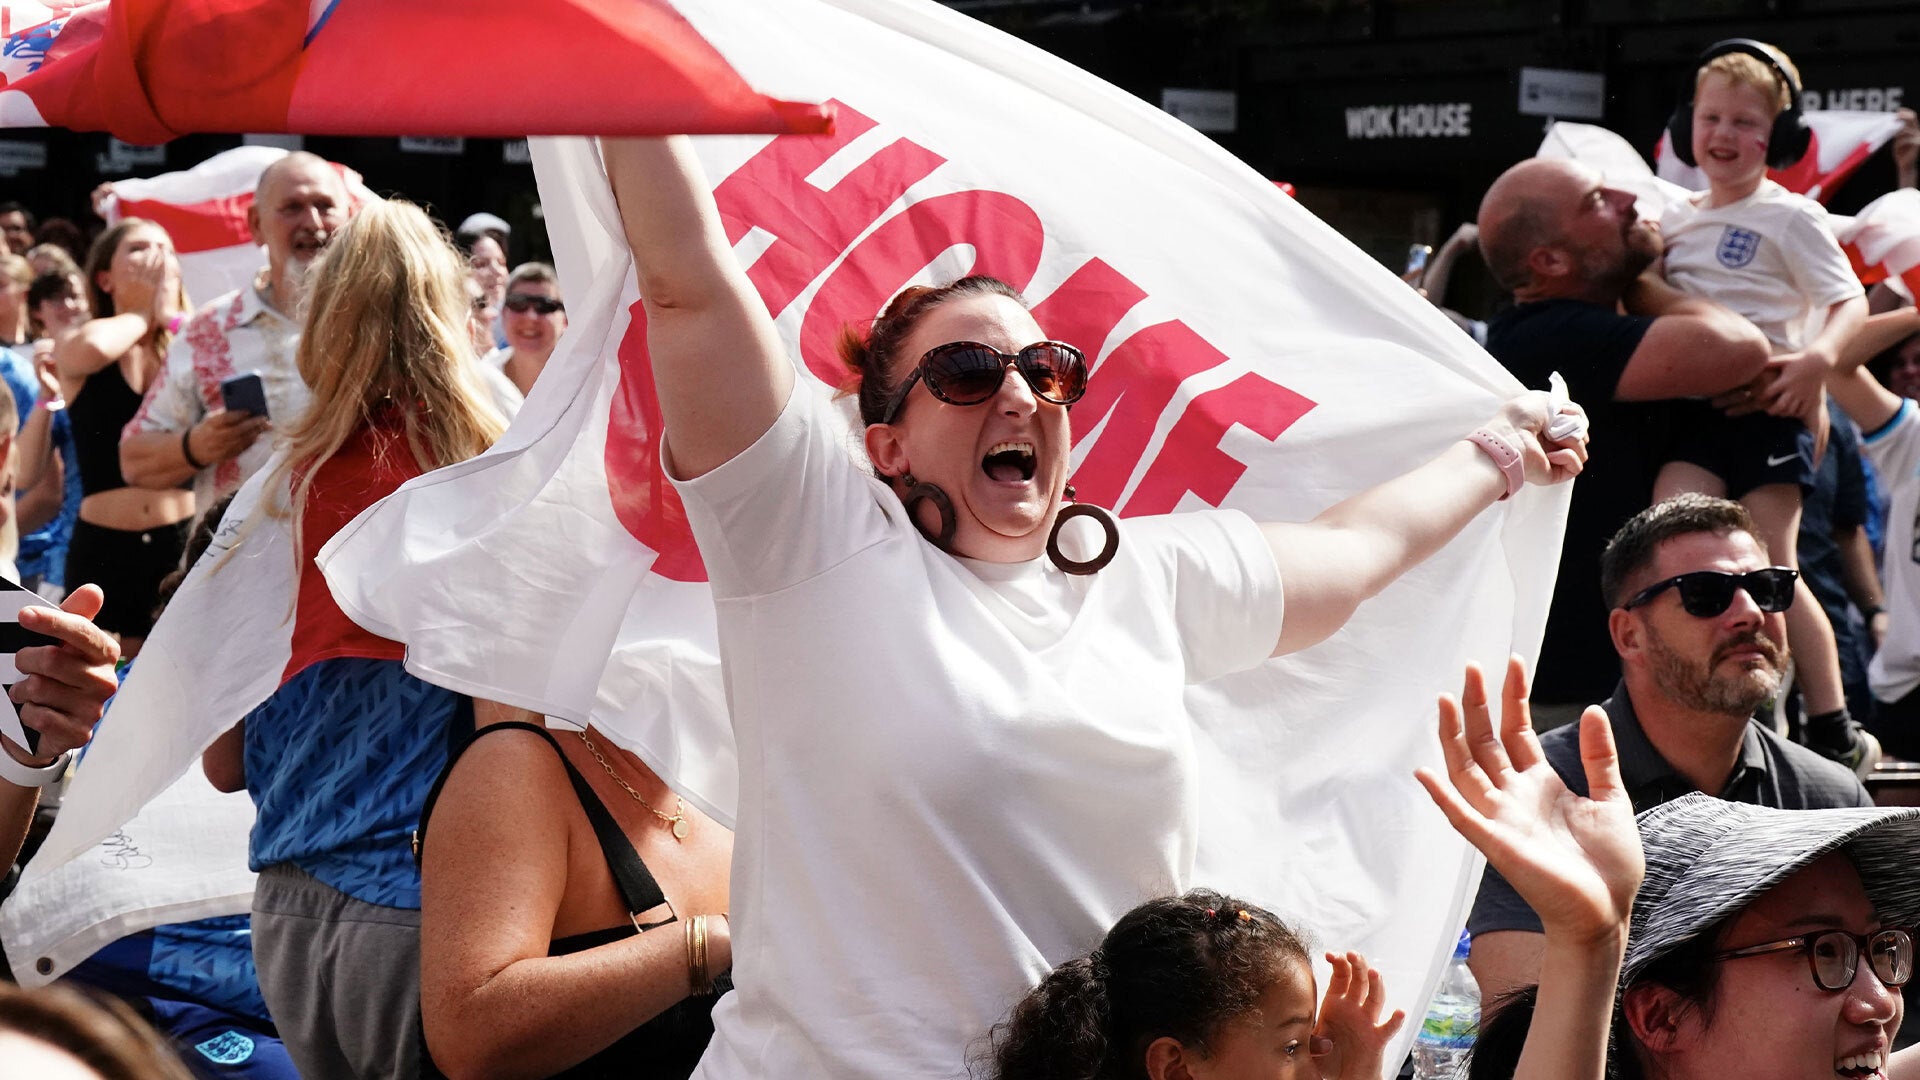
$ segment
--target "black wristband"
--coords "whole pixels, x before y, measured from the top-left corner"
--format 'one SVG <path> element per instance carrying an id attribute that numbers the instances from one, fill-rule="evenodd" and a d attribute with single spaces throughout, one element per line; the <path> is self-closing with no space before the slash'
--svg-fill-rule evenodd
<path id="1" fill-rule="evenodd" d="M 1807 716 L 1807 723 L 1809 727 L 1826 727 L 1839 724 L 1851 720 L 1849 711 L 1845 706 L 1832 712 L 1817 714 L 1811 714 Z"/>
<path id="2" fill-rule="evenodd" d="M 180 447 L 184 460 L 193 470 L 197 472 L 206 468 L 206 464 L 197 460 L 194 456 L 190 446 L 190 438 L 193 428 L 190 426 L 182 432 Z"/>

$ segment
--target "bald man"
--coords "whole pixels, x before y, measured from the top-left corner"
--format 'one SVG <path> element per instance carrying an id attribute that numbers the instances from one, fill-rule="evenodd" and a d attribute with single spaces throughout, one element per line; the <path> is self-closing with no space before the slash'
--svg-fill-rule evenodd
<path id="1" fill-rule="evenodd" d="M 296 352 L 311 266 L 352 212 L 350 195 L 337 169 L 315 154 L 294 151 L 263 170 L 246 217 L 251 237 L 266 248 L 267 266 L 249 286 L 216 298 L 198 310 L 177 334 L 160 377 L 153 382 L 120 447 L 122 472 L 129 484 L 165 490 L 192 478 L 200 512 L 235 489 L 267 460 L 271 439 L 262 438 L 271 425 L 288 425 L 306 410 L 310 395 L 296 368 Z M 260 373 L 269 411 L 267 419 L 225 410 L 219 385 L 226 378 L 252 370 Z"/>
<path id="2" fill-rule="evenodd" d="M 1537 158 L 1522 162 L 1505 172 L 1486 192 L 1478 216 L 1479 243 L 1495 280 L 1512 291 L 1516 305 L 1489 322 L 1487 349 L 1530 388 L 1545 389 L 1550 372 L 1559 371 L 1592 420 L 1591 460 L 1575 488 L 1556 588 L 1533 689 L 1535 719 L 1545 728 L 1577 717 L 1582 708 L 1608 697 L 1620 676 L 1597 576 L 1603 542 L 1651 501 L 1653 482 L 1665 449 L 1669 419 L 1665 399 L 1711 396 L 1739 389 L 1759 377 L 1769 356 L 1767 340 L 1749 321 L 1710 301 L 1686 296 L 1664 283 L 1657 269 L 1663 246 L 1656 223 L 1638 219 L 1632 194 L 1606 186 L 1598 172 L 1573 160 Z"/>

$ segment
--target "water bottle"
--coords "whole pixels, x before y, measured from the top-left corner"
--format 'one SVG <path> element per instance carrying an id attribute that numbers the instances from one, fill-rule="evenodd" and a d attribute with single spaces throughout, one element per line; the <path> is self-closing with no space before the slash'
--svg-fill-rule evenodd
<path id="1" fill-rule="evenodd" d="M 1464 930 L 1458 940 L 1450 962 L 1433 998 L 1414 1042 L 1414 1080 L 1453 1080 L 1462 1074 L 1477 1033 L 1480 1005 L 1478 986 L 1467 965 L 1470 937 Z"/>

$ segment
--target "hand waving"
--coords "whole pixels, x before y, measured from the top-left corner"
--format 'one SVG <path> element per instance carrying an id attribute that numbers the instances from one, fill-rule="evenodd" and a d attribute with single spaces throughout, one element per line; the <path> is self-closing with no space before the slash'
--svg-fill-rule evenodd
<path id="1" fill-rule="evenodd" d="M 1644 861 L 1630 800 L 1620 779 L 1616 747 L 1604 712 L 1590 707 L 1580 722 L 1580 745 L 1590 796 L 1572 794 L 1545 760 L 1531 726 L 1526 677 L 1519 659 L 1509 660 L 1498 731 L 1491 717 L 1483 672 L 1469 664 L 1459 703 L 1444 695 L 1440 701 L 1439 734 L 1448 766 L 1445 778 L 1423 768 L 1416 775 L 1456 830 L 1478 848 L 1540 916 L 1547 935 L 1592 940 L 1623 938 L 1632 899 L 1644 873 Z"/>
<path id="2" fill-rule="evenodd" d="M 1379 972 L 1370 968 L 1364 956 L 1356 952 L 1339 953 L 1325 953 L 1332 970 L 1311 1043 L 1311 1051 L 1320 1061 L 1322 1075 L 1329 1080 L 1368 1080 L 1381 1075 L 1385 1049 L 1406 1018 L 1404 1010 L 1397 1010 L 1383 1022 L 1380 1017 L 1385 1004 L 1384 984 Z"/>

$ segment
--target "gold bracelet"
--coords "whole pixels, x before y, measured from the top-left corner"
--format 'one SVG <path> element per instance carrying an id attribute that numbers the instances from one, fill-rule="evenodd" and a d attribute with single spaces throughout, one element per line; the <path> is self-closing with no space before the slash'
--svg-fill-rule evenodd
<path id="1" fill-rule="evenodd" d="M 690 919 L 684 926 L 687 958 L 688 978 L 690 992 L 697 994 L 700 981 L 696 959 L 694 939 L 694 921 Z"/>
<path id="2" fill-rule="evenodd" d="M 693 994 L 703 996 L 711 993 L 712 987 L 709 965 L 706 919 L 705 915 L 696 915 L 689 922 L 689 932 L 691 944 L 690 987 Z"/>

